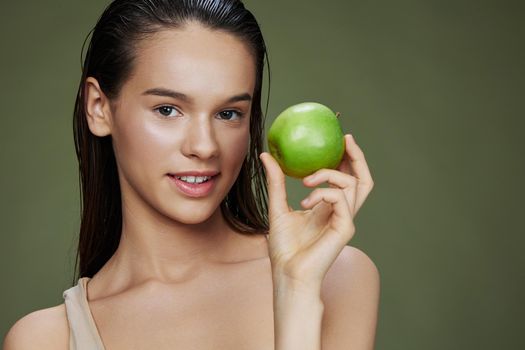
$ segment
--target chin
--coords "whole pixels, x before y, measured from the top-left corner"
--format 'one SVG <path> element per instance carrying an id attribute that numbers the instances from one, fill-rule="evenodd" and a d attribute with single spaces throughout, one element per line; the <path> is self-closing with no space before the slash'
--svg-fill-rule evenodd
<path id="1" fill-rule="evenodd" d="M 205 216 L 191 215 L 193 216 L 177 217 L 175 220 L 183 224 L 190 225 L 195 225 L 200 224 L 204 222 L 210 218 L 210 216 Z"/>
<path id="2" fill-rule="evenodd" d="M 214 210 L 210 207 L 197 202 L 195 206 L 191 206 L 187 208 L 178 208 L 169 211 L 169 217 L 175 221 L 185 224 L 190 225 L 200 224 L 205 222 L 211 219 L 218 210 L 220 213 L 220 203 Z"/>

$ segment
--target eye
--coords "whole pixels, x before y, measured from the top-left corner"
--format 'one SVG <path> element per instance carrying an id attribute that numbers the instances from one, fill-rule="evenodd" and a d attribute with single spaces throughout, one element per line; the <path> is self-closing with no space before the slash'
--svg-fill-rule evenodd
<path id="1" fill-rule="evenodd" d="M 232 116 L 232 111 L 233 113 L 233 114 L 237 114 L 237 119 L 241 119 L 244 115 L 245 114 L 241 112 L 236 110 L 223 110 L 218 114 L 226 118 L 223 119 L 230 120 L 231 120 Z"/>
<path id="2" fill-rule="evenodd" d="M 163 117 L 167 117 L 172 116 L 174 115 L 170 115 L 175 111 L 179 112 L 172 106 L 164 105 L 166 106 L 161 106 L 155 109 L 155 111 L 158 111 Z"/>

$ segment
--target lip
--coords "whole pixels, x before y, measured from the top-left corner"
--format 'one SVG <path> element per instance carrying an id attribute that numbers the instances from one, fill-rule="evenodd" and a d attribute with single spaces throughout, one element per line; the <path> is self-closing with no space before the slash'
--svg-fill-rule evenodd
<path id="1" fill-rule="evenodd" d="M 168 174 L 171 183 L 173 183 L 180 192 L 189 197 L 196 198 L 204 197 L 210 194 L 214 187 L 216 182 L 217 176 L 207 175 L 193 175 L 199 173 L 195 172 L 188 172 L 188 175 L 185 175 L 186 173 L 179 173 L 176 175 Z M 212 178 L 205 182 L 199 184 L 195 183 L 194 184 L 188 183 L 177 178 L 176 176 L 208 176 L 212 176 Z M 179 174 L 184 174 L 180 175 Z"/>
<path id="2" fill-rule="evenodd" d="M 172 176 L 213 176 L 211 177 L 218 175 L 219 173 L 218 171 L 210 170 L 199 171 L 195 170 L 196 171 L 191 170 L 193 171 L 186 171 L 175 173 L 170 173 L 167 175 Z"/>

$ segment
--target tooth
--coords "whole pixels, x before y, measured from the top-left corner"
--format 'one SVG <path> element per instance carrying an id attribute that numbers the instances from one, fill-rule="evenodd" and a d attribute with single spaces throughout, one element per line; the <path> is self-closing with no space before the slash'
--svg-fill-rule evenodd
<path id="1" fill-rule="evenodd" d="M 201 183 L 206 181 L 210 179 L 212 177 L 206 176 L 177 176 L 179 179 L 189 183 Z"/>

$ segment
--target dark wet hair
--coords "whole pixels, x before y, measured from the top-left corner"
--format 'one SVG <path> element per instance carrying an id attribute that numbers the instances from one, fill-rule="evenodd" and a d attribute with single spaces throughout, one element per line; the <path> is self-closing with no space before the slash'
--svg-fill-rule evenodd
<path id="1" fill-rule="evenodd" d="M 256 64 L 256 79 L 253 97 L 250 124 L 250 149 L 243 163 L 238 177 L 219 207 L 229 225 L 243 234 L 265 234 L 268 230 L 268 199 L 264 169 L 258 156 L 263 151 L 264 117 L 261 107 L 261 93 L 264 65 L 264 57 L 268 58 L 266 47 L 259 25 L 251 12 L 238 0 L 116 0 L 110 3 L 88 35 L 92 34 L 82 67 L 82 75 L 75 103 L 73 122 L 75 147 L 79 165 L 79 176 L 81 196 L 81 223 L 74 270 L 80 275 L 73 277 L 73 285 L 81 277 L 92 277 L 113 255 L 119 244 L 122 226 L 121 195 L 115 156 L 113 151 L 111 136 L 99 137 L 91 133 L 86 120 L 86 78 L 91 76 L 97 79 L 103 92 L 111 101 L 118 97 L 121 88 L 133 70 L 136 44 L 161 30 L 183 27 L 190 21 L 196 21 L 211 30 L 220 30 L 238 37 L 246 44 L 253 56 Z"/>

